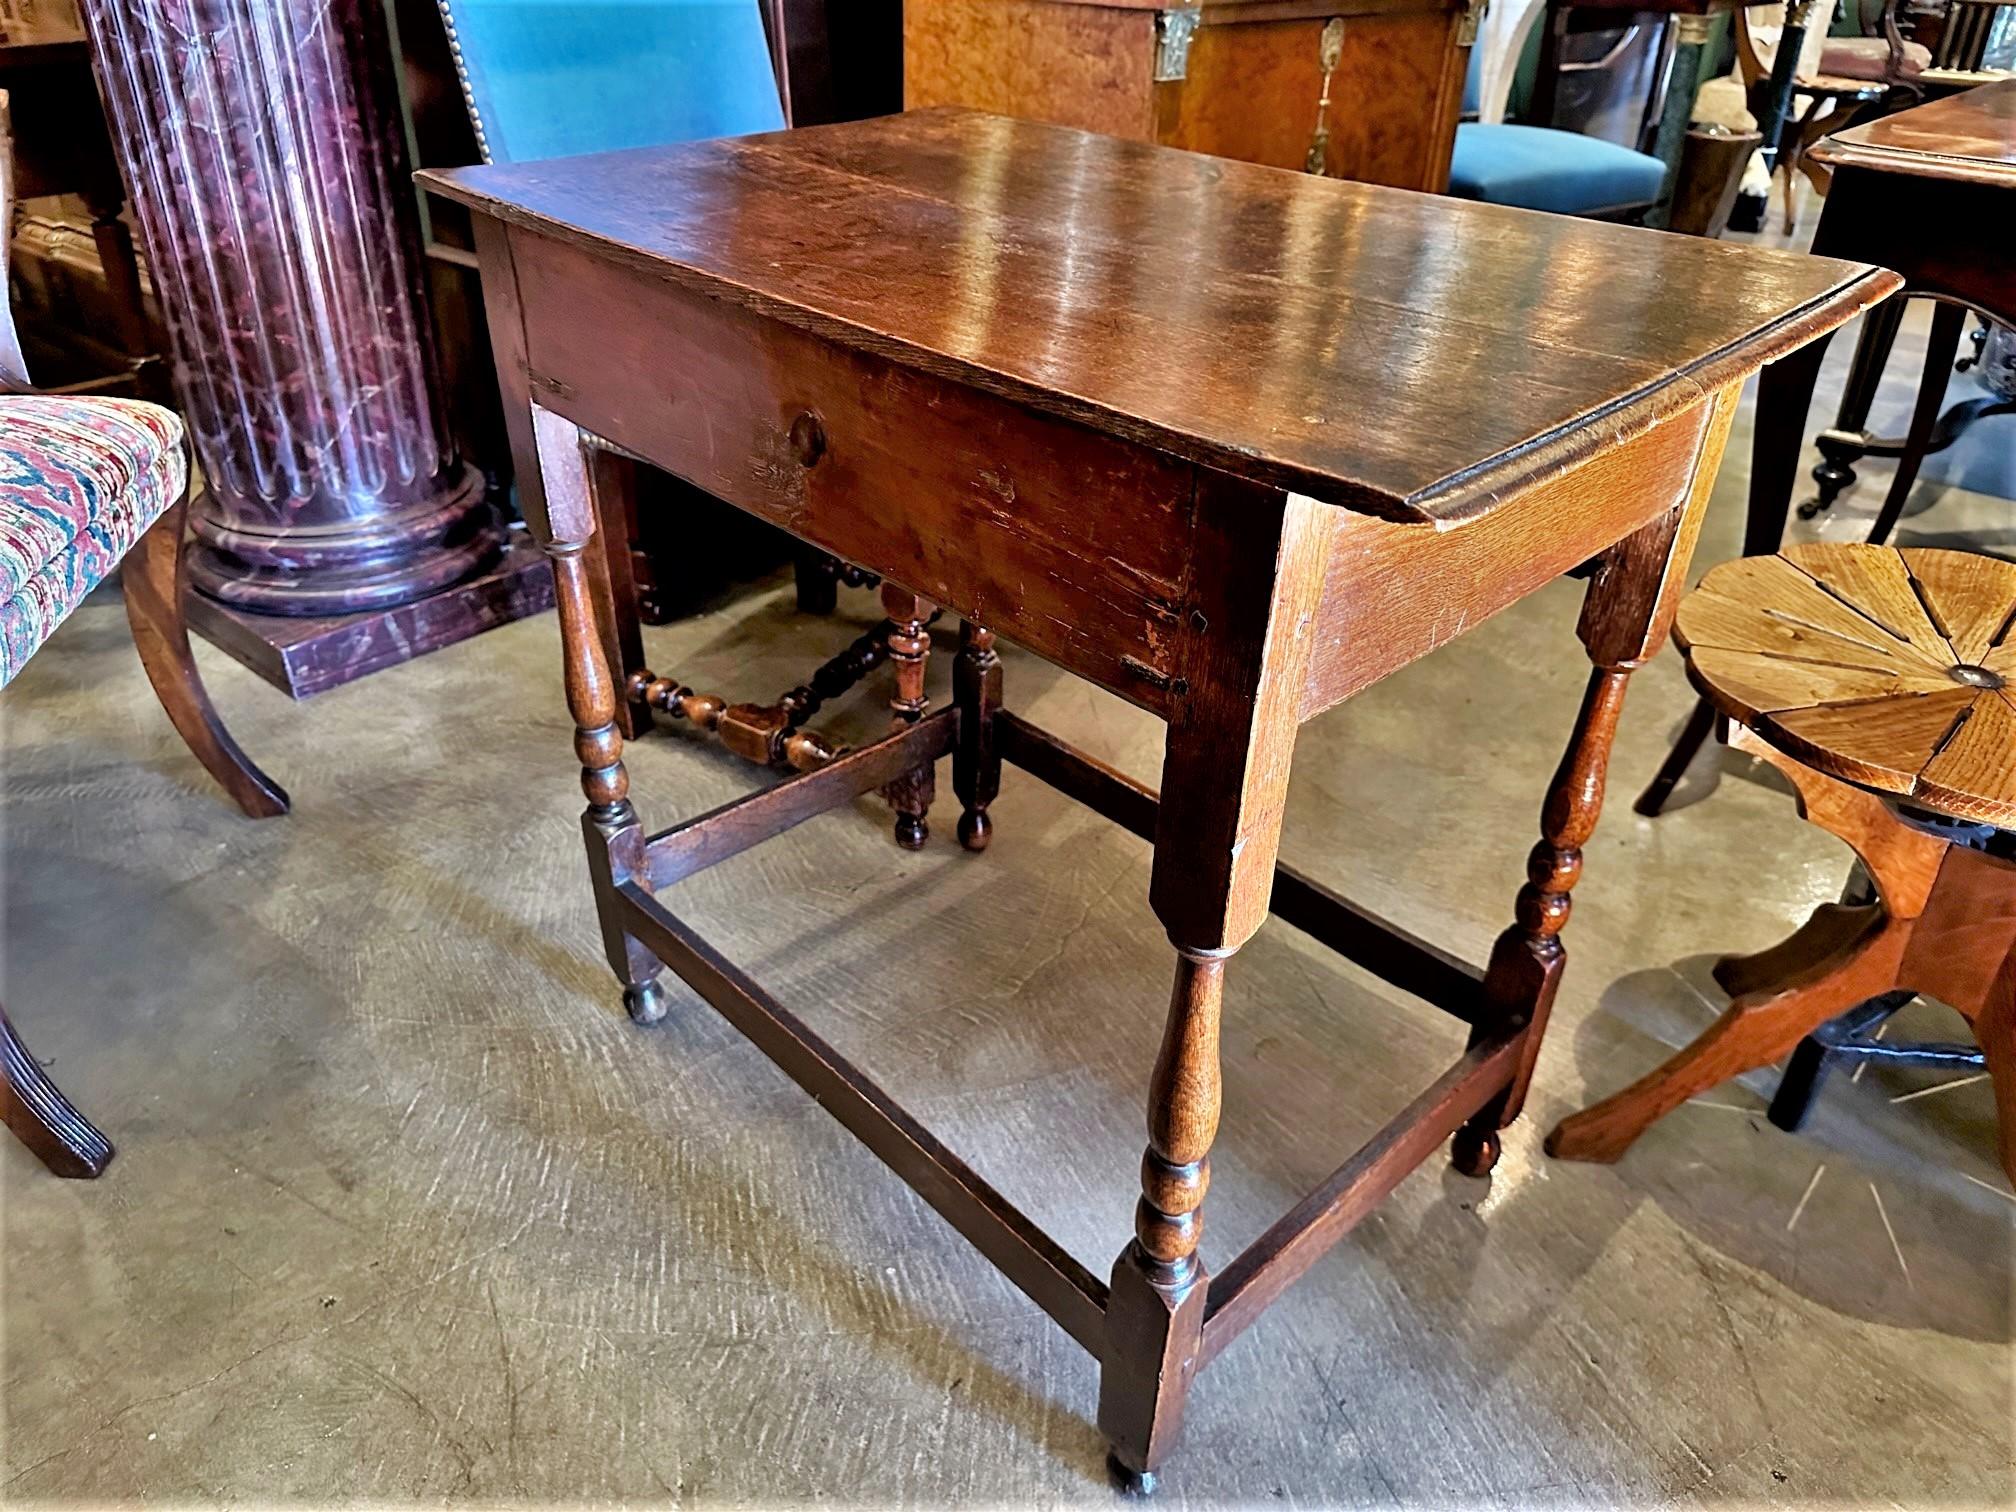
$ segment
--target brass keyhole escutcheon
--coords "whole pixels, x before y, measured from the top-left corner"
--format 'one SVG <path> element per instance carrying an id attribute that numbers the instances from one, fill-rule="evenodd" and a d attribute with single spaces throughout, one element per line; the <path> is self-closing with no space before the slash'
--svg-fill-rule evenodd
<path id="1" fill-rule="evenodd" d="M 1331 17 L 1320 34 L 1318 60 L 1322 71 L 1321 88 L 1317 103 L 1315 124 L 1305 162 L 1305 172 L 1322 177 L 1327 171 L 1327 152 L 1330 134 L 1327 121 L 1333 76 L 1341 58 L 1345 32 L 1343 17 Z"/>
<path id="2" fill-rule="evenodd" d="M 827 439 L 823 424 L 817 415 L 809 411 L 802 411 L 791 422 L 789 437 L 793 452 L 802 466 L 810 468 L 820 460 L 827 448 Z"/>

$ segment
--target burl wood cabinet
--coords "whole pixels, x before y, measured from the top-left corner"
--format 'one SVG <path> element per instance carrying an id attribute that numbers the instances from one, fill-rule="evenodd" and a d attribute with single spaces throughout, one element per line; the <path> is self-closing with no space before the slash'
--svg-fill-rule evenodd
<path id="1" fill-rule="evenodd" d="M 1172 5 L 1156 0 L 905 0 L 905 104 L 910 108 L 958 104 L 1275 166 L 1431 192 L 1445 189 L 1475 11 L 1465 0 L 1225 0 L 1203 5 Z"/>

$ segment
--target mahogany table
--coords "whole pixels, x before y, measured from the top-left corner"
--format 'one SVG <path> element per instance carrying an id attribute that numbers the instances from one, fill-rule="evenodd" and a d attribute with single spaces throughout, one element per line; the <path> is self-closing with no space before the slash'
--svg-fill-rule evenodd
<path id="1" fill-rule="evenodd" d="M 1940 410 L 1968 308 L 2016 326 L 2016 265 L 2007 228 L 2016 221 L 2016 80 L 1983 86 L 1862 125 L 1820 143 L 1807 155 L 1833 174 L 1814 240 L 1815 253 L 1868 260 L 1902 274 L 1905 296 L 1937 300 L 1909 434 L 1900 443 L 1883 443 L 1863 430 L 1906 301 L 1894 298 L 1863 320 L 1855 360 L 1834 426 L 1817 438 L 1825 460 L 1814 474 L 1827 500 L 1854 479 L 1846 463 L 1867 454 L 1897 455 L 1900 461 L 1868 539 L 1882 545 L 1901 516 L 1923 459 L 1943 433 L 1992 407 L 1984 403 L 1941 421 Z M 1806 418 L 1829 337 L 1825 335 L 1763 370 L 1759 383 L 1744 556 L 1776 552 L 1784 534 L 1804 441 Z M 1641 814 L 1658 815 L 1707 742 L 1715 716 L 1705 699 L 1699 703 L 1666 761 L 1634 806 Z"/>
<path id="2" fill-rule="evenodd" d="M 1040 124 L 950 109 L 770 136 L 576 159 L 426 173 L 426 185 L 474 210 L 494 347 L 522 460 L 526 515 L 553 557 L 587 810 L 583 825 L 605 948 L 636 1018 L 661 1016 L 667 965 L 842 1121 L 1100 1362 L 1100 1423 L 1122 1472 L 1141 1482 L 1171 1450 L 1190 1380 L 1447 1137 L 1464 1171 L 1488 1173 L 1524 1098 L 1564 960 L 1561 934 L 1629 674 L 1662 644 L 1743 377 L 1889 292 L 1894 276 L 1864 267 L 1316 178 Z M 1166 1035 L 1148 1083 L 1147 1145 L 1133 1233 L 1105 1280 L 1070 1255 L 672 909 L 673 884 L 822 812 L 885 789 L 914 838 L 948 755 L 968 848 L 985 847 L 1002 763 L 1013 764 L 1154 842 L 1149 902 L 1177 953 Z M 1276 862 L 1297 727 L 1564 573 L 1588 564 L 1580 637 L 1594 666 L 1509 926 L 1480 970 Z M 886 578 L 899 680 L 891 735 L 844 755 L 660 678 L 659 701 L 804 771 L 704 817 L 648 833 L 629 795 L 618 710 L 607 641 L 616 557 L 599 545 L 622 509 L 623 454 L 641 457 Z M 1219 1099 L 1218 1017 L 1228 961 L 1271 912 L 1472 1027 L 1466 1053 L 1275 1226 L 1215 1275 L 1197 1254 Z M 1160 797 L 1003 708 L 995 631 L 1169 723 Z M 925 711 L 923 620 L 939 604 L 965 617 L 953 708 Z"/>

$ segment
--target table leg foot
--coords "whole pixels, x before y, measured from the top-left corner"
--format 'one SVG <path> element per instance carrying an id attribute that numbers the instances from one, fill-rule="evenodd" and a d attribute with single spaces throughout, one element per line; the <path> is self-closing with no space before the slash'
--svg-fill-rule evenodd
<path id="1" fill-rule="evenodd" d="M 1151 1079 L 1148 1103 L 1148 1144 L 1141 1163 L 1141 1196 L 1136 1207 L 1135 1236 L 1114 1263 L 1107 1309 L 1098 1416 L 1113 1458 L 1136 1477 L 1150 1477 L 1180 1438 L 1186 1395 L 1198 1366 L 1209 1277 L 1196 1252 L 1203 1225 L 1201 1208 L 1209 1183 L 1209 1151 L 1218 1123 L 1221 1094 L 1219 1027 L 1226 953 L 1180 952 L 1165 1032 Z"/>
<path id="2" fill-rule="evenodd" d="M 1106 1459 L 1106 1467 L 1115 1486 L 1125 1495 L 1145 1497 L 1153 1495 L 1159 1484 L 1158 1474 L 1151 1472 L 1133 1470 L 1109 1450 Z"/>
<path id="3" fill-rule="evenodd" d="M 1502 1155 L 1502 1139 L 1498 1131 L 1467 1125 L 1460 1129 L 1452 1141 L 1451 1164 L 1462 1175 L 1479 1178 L 1489 1177 Z"/>
<path id="4" fill-rule="evenodd" d="M 624 1005 L 631 1020 L 641 1026 L 655 1025 L 665 1018 L 669 1009 L 669 999 L 662 982 L 655 979 L 638 984 L 626 986 L 623 992 Z"/>

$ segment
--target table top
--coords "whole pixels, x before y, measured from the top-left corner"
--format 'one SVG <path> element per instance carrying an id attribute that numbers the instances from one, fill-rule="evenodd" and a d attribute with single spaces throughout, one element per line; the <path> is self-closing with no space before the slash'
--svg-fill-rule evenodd
<path id="1" fill-rule="evenodd" d="M 1720 563 L 1681 604 L 1674 631 L 1698 687 L 1722 711 L 1807 766 L 1950 816 L 2016 829 L 2016 563 L 1969 552 L 1814 543 L 1787 547 L 1781 554 Z"/>
<path id="2" fill-rule="evenodd" d="M 1987 84 L 1861 125 L 1826 139 L 1808 152 L 1813 159 L 1833 168 L 1861 168 L 2016 188 L 2016 79 Z"/>
<path id="3" fill-rule="evenodd" d="M 1205 465 L 1389 518 L 1447 525 L 1487 512 L 1506 496 L 1691 405 L 1897 287 L 1895 275 L 1861 265 L 1314 177 L 973 111 L 933 110 L 844 125 L 587 157 L 422 172 L 426 187 L 505 221 L 583 245 L 709 297 Z"/>

